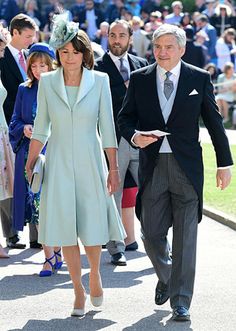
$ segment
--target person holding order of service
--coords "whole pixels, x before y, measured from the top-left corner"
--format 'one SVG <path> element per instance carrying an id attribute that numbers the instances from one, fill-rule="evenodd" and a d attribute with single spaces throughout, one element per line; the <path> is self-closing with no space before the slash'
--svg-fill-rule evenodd
<path id="1" fill-rule="evenodd" d="M 157 305 L 163 305 L 170 297 L 170 303 L 175 321 L 186 321 L 190 319 L 189 309 L 192 299 L 195 273 L 196 255 L 197 226 L 202 216 L 203 169 L 202 152 L 199 140 L 199 121 L 200 115 L 209 132 L 215 150 L 218 170 L 216 175 L 217 185 L 223 190 L 229 185 L 231 178 L 231 167 L 233 163 L 227 138 L 222 122 L 222 118 L 216 105 L 209 73 L 203 70 L 183 62 L 181 58 L 185 51 L 186 37 L 185 31 L 173 25 L 163 24 L 153 33 L 153 46 L 156 63 L 138 70 L 131 74 L 129 86 L 121 111 L 118 116 L 118 124 L 121 134 L 133 145 L 140 148 L 139 173 L 140 186 L 137 198 L 136 209 L 137 216 L 140 220 L 145 248 L 159 278 L 155 293 L 155 301 Z M 160 130 L 170 134 L 163 138 L 159 138 L 135 132 L 136 128 L 143 131 Z M 168 229 L 173 225 L 172 257 L 171 257 L 167 237 Z"/>
<path id="2" fill-rule="evenodd" d="M 28 160 L 26 166 L 27 176 L 31 178 L 34 165 L 38 156 L 44 145 L 48 141 L 46 153 L 45 170 L 41 194 L 41 201 L 39 213 L 39 242 L 52 246 L 62 246 L 64 258 L 66 262 L 74 288 L 75 300 L 71 316 L 83 316 L 85 312 L 86 293 L 81 280 L 81 271 L 80 248 L 78 242 L 78 237 L 84 246 L 90 266 L 89 286 L 91 303 L 95 306 L 100 306 L 103 301 L 103 289 L 99 270 L 100 266 L 101 246 L 111 240 L 124 240 L 125 234 L 112 194 L 119 188 L 119 173 L 117 165 L 117 145 L 113 119 L 108 74 L 93 71 L 94 60 L 93 53 L 89 39 L 85 32 L 79 29 L 76 23 L 67 21 L 63 14 L 54 17 L 53 29 L 50 44 L 56 51 L 58 66 L 57 70 L 42 75 L 39 83 L 37 111 L 32 139 L 30 145 Z M 109 161 L 109 172 L 108 172 L 103 148 Z"/>

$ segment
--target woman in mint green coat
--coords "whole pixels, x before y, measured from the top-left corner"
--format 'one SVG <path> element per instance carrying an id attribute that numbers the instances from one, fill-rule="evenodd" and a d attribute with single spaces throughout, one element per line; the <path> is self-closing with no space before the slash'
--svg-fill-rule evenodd
<path id="1" fill-rule="evenodd" d="M 72 316 L 82 316 L 85 312 L 86 295 L 81 279 L 80 251 L 78 241 L 78 237 L 84 246 L 90 265 L 90 298 L 93 305 L 100 306 L 103 300 L 103 293 L 99 269 L 100 265 L 101 245 L 111 240 L 124 240 L 125 234 L 112 194 L 119 188 L 119 174 L 116 155 L 117 150 L 108 75 L 92 70 L 94 62 L 93 53 L 88 37 L 75 23 L 66 21 L 63 15 L 58 15 L 55 19 L 50 43 L 56 50 L 58 70 L 42 75 L 39 85 L 38 96 L 38 109 L 26 169 L 30 179 L 34 164 L 44 144 L 48 141 L 46 156 L 45 171 L 41 195 L 39 227 L 39 241 L 44 244 L 52 246 L 58 245 L 63 247 L 63 252 L 74 287 L 75 298 Z M 109 163 L 109 173 L 107 168 L 103 150 L 105 150 Z"/>

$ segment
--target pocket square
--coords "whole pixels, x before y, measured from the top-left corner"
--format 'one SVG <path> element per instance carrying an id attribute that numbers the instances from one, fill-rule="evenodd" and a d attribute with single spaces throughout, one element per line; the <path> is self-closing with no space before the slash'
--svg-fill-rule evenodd
<path id="1" fill-rule="evenodd" d="M 193 95 L 197 95 L 198 93 L 196 89 L 192 90 L 192 91 L 189 95 L 189 96 Z"/>

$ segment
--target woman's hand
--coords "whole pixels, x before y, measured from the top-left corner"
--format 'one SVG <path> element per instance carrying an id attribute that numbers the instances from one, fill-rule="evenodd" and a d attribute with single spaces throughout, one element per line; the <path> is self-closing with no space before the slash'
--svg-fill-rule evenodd
<path id="1" fill-rule="evenodd" d="M 25 168 L 26 170 L 27 176 L 29 183 L 31 182 L 32 172 L 38 156 L 42 150 L 43 146 L 44 146 L 40 141 L 36 140 L 33 137 L 30 142 L 28 157 Z"/>
<path id="2" fill-rule="evenodd" d="M 107 181 L 107 185 L 108 191 L 110 195 L 114 194 L 115 192 L 119 190 L 120 186 L 120 181 L 121 183 L 119 171 L 118 169 L 113 170 L 112 168 L 109 172 Z"/>
<path id="3" fill-rule="evenodd" d="M 30 183 L 31 181 L 33 169 L 30 165 L 30 162 L 29 164 L 28 159 L 25 167 L 25 168 L 27 175 L 28 182 Z"/>
<path id="4" fill-rule="evenodd" d="M 27 138 L 31 139 L 33 131 L 33 126 L 30 124 L 26 124 L 24 127 L 24 134 Z"/>

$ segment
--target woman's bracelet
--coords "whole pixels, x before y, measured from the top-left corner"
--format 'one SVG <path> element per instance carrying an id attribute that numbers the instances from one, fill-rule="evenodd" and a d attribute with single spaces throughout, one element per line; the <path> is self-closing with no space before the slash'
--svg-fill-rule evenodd
<path id="1" fill-rule="evenodd" d="M 111 171 L 115 172 L 119 172 L 119 169 L 111 169 L 108 171 L 110 171 L 113 172 Z"/>

